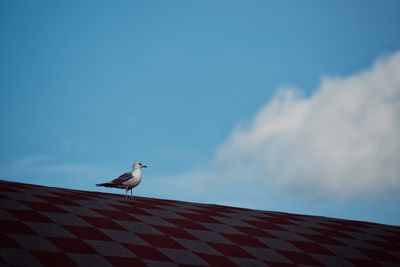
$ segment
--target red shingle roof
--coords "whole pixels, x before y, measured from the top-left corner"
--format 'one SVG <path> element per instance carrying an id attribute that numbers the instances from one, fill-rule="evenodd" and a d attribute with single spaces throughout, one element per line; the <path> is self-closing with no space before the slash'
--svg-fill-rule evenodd
<path id="1" fill-rule="evenodd" d="M 214 205 L 210 205 L 137 197 L 133 199 L 126 199 L 121 195 L 62 189 L 0 181 L 0 264 L 16 266 L 214 266 L 400 266 L 400 227 L 330 218 L 253 210 Z"/>

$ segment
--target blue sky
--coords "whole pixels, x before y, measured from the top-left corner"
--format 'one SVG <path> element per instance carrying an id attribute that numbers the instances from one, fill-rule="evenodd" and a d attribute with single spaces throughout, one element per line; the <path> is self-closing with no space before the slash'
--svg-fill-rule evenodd
<path id="1" fill-rule="evenodd" d="M 0 179 L 88 190 L 100 190 L 93 185 L 108 180 L 129 169 L 133 161 L 139 160 L 147 164 L 142 185 L 135 191 L 137 195 L 233 205 L 261 209 L 313 214 L 394 224 L 400 225 L 400 170 L 399 117 L 399 77 L 400 23 L 400 2 L 394 1 L 338 1 L 148 1 L 34 1 L 0 1 L 0 147 Z M 120 192 L 116 190 L 99 189 L 108 192 Z"/>

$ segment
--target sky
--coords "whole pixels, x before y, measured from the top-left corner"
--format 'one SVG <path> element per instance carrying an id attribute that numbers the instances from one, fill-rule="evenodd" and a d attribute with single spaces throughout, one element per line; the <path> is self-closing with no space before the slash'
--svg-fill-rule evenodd
<path id="1" fill-rule="evenodd" d="M 124 194 L 122 190 L 95 187 L 96 183 L 108 181 L 131 169 L 133 161 L 141 161 L 150 167 L 143 171 L 143 181 L 133 192 L 139 196 L 231 205 L 248 208 L 335 217 L 400 225 L 400 51 L 400 1 L 392 1 L 165 1 L 21 1 L 0 1 L 0 179 L 51 186 Z"/>

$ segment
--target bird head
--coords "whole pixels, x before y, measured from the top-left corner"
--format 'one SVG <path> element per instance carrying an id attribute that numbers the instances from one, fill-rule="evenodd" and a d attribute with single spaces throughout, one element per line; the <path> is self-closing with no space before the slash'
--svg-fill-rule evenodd
<path id="1" fill-rule="evenodd" d="M 147 168 L 147 166 L 139 162 L 135 162 L 133 165 L 133 169 L 136 169 Z"/>

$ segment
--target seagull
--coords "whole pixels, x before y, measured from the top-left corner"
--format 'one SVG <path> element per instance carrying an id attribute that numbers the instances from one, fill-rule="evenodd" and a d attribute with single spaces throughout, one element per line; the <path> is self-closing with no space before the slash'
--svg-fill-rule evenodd
<path id="1" fill-rule="evenodd" d="M 106 183 L 96 184 L 96 186 L 110 187 L 117 188 L 125 189 L 126 193 L 125 198 L 127 198 L 127 194 L 130 189 L 131 193 L 131 197 L 132 195 L 132 189 L 140 184 L 142 176 L 141 171 L 142 168 L 147 168 L 147 166 L 139 162 L 134 162 L 131 172 L 127 172 L 121 175 L 117 178 L 111 181 Z"/>

